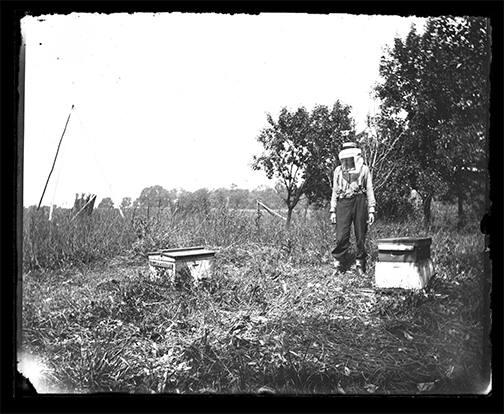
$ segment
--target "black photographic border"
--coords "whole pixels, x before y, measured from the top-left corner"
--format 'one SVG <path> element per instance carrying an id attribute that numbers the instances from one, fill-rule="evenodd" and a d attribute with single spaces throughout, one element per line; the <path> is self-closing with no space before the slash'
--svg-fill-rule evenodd
<path id="1" fill-rule="evenodd" d="M 503 300 L 502 279 L 502 161 L 502 122 L 502 29 L 503 1 L 432 2 L 330 1 L 234 1 L 88 1 L 1 1 L 1 63 L 2 86 L 1 91 L 1 176 L 2 245 L 0 302 L 2 335 L 1 350 L 1 378 L 0 411 L 5 412 L 112 412 L 196 412 L 273 411 L 296 412 L 300 411 L 351 412 L 503 412 L 502 355 L 502 304 Z M 20 20 L 24 15 L 61 14 L 76 12 L 99 12 L 103 13 L 126 12 L 167 12 L 171 11 L 194 12 L 242 13 L 256 14 L 262 12 L 381 14 L 425 17 L 439 15 L 476 15 L 490 18 L 492 29 L 491 105 L 489 154 L 491 213 L 482 219 L 482 231 L 490 234 L 492 285 L 491 307 L 492 313 L 492 392 L 488 395 L 416 396 L 332 396 L 204 395 L 135 395 L 125 394 L 47 395 L 27 396 L 15 394 L 16 334 L 18 323 L 21 264 L 22 238 L 22 218 L 23 122 L 22 80 L 19 75 L 21 46 Z"/>

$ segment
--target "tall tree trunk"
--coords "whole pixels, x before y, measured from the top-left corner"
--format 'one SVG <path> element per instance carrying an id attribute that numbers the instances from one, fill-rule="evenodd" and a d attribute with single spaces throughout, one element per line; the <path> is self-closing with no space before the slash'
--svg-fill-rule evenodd
<path id="1" fill-rule="evenodd" d="M 424 226 L 427 232 L 429 228 L 430 228 L 432 216 L 431 218 L 431 209 L 432 195 L 429 194 L 423 199 L 423 203 L 422 207 L 423 207 L 424 222 Z"/>
<path id="2" fill-rule="evenodd" d="M 289 230 L 291 225 L 292 214 L 294 207 L 295 206 L 288 206 L 288 208 L 286 220 L 286 226 L 287 230 Z"/>

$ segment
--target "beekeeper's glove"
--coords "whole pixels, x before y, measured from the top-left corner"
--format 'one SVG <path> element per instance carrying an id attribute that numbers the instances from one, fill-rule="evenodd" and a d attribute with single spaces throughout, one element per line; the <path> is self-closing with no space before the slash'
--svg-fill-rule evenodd
<path id="1" fill-rule="evenodd" d="M 336 224 L 336 214 L 335 212 L 331 212 L 330 217 L 331 222 L 332 224 Z"/>
<path id="2" fill-rule="evenodd" d="M 374 222 L 375 220 L 374 213 L 370 212 L 368 216 L 368 225 L 371 226 Z"/>

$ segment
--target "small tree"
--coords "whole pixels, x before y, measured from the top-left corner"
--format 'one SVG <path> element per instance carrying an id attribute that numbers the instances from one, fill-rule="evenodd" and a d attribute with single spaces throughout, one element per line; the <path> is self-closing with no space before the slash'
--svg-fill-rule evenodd
<path id="1" fill-rule="evenodd" d="M 412 177 L 414 174 L 404 153 L 404 148 L 401 144 L 401 140 L 408 130 L 408 122 L 400 117 L 395 117 L 384 110 L 381 114 L 374 116 L 368 116 L 368 125 L 366 129 L 357 135 L 356 140 L 362 150 L 362 154 L 366 164 L 369 168 L 373 178 L 373 184 L 376 200 L 379 207 L 381 217 L 386 218 L 405 216 L 413 211 L 408 199 L 411 188 Z"/>
<path id="2" fill-rule="evenodd" d="M 164 208 L 172 205 L 174 196 L 173 192 L 174 191 L 170 192 L 158 184 L 153 186 L 144 188 L 136 201 L 136 205 L 139 207 L 148 207 L 152 208 L 155 207 Z"/>
<path id="3" fill-rule="evenodd" d="M 354 123 L 351 117 L 351 107 L 337 100 L 331 109 L 322 105 L 317 105 L 310 115 L 310 122 L 308 138 L 306 142 L 308 153 L 306 161 L 305 179 L 306 177 L 305 193 L 310 203 L 321 204 L 326 204 L 331 197 L 334 170 L 339 164 L 338 154 L 344 141 L 352 141 L 355 137 Z"/>
<path id="4" fill-rule="evenodd" d="M 187 216 L 193 214 L 202 214 L 206 215 L 209 214 L 211 206 L 211 201 L 210 192 L 206 188 L 202 188 L 192 192 L 181 190 L 177 201 L 177 211 L 183 216 Z"/>
<path id="5" fill-rule="evenodd" d="M 125 209 L 131 207 L 132 203 L 131 197 L 124 197 L 122 200 L 120 205 L 121 209 Z"/>
<path id="6" fill-rule="evenodd" d="M 97 208 L 110 209 L 114 208 L 114 204 L 113 200 L 109 197 L 106 197 L 102 199 Z"/>
<path id="7" fill-rule="evenodd" d="M 268 126 L 262 130 L 257 139 L 265 147 L 262 154 L 254 157 L 253 170 L 263 170 L 269 179 L 277 177 L 281 196 L 287 208 L 287 214 L 286 227 L 290 228 L 293 210 L 298 203 L 304 191 L 305 185 L 304 175 L 308 151 L 306 144 L 310 120 L 309 114 L 304 107 L 294 112 L 290 112 L 283 107 L 276 122 L 269 113 L 267 117 Z"/>

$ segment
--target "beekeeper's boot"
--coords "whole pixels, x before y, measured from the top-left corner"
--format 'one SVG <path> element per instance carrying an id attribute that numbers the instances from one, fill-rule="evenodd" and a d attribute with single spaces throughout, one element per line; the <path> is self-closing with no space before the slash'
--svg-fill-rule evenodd
<path id="1" fill-rule="evenodd" d="M 357 276 L 365 276 L 366 274 L 366 264 L 365 260 L 360 260 L 359 258 L 356 262 L 355 273 L 356 271 Z"/>
<path id="2" fill-rule="evenodd" d="M 333 265 L 333 271 L 332 276 L 334 277 L 338 275 L 341 271 L 342 269 L 341 262 L 338 260 L 334 260 Z"/>

